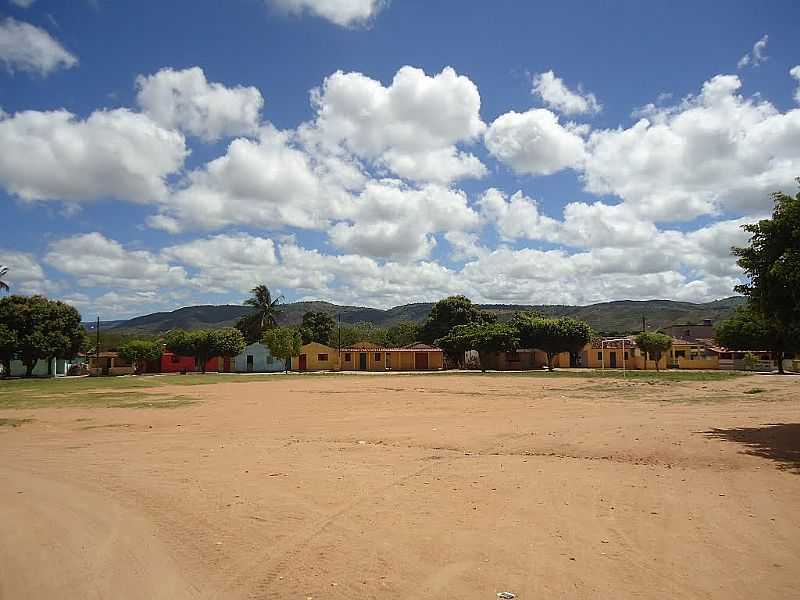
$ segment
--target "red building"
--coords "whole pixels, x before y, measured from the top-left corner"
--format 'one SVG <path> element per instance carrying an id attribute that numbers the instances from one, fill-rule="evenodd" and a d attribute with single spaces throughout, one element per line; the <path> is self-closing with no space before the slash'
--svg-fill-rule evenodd
<path id="1" fill-rule="evenodd" d="M 161 356 L 160 367 L 160 373 L 167 373 L 196 372 L 201 371 L 196 366 L 194 357 L 178 355 L 170 352 L 166 352 Z M 232 371 L 232 359 L 220 357 L 211 357 L 206 361 L 205 372 L 228 372 Z"/>

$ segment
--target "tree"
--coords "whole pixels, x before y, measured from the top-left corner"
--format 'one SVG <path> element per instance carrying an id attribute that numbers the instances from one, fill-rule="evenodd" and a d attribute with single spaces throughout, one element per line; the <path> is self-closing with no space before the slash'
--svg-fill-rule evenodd
<path id="1" fill-rule="evenodd" d="M 308 311 L 303 316 L 300 331 L 303 343 L 316 342 L 327 345 L 331 344 L 336 326 L 335 322 L 330 314 L 324 312 Z"/>
<path id="2" fill-rule="evenodd" d="M 261 284 L 251 289 L 251 297 L 244 301 L 244 304 L 255 309 L 253 313 L 243 317 L 237 322 L 236 326 L 244 335 L 248 344 L 259 340 L 263 332 L 268 328 L 277 326 L 277 319 L 281 311 L 278 307 L 283 299 L 283 295 L 273 299 L 270 291 L 266 285 Z"/>
<path id="3" fill-rule="evenodd" d="M 793 339 L 786 332 L 779 329 L 775 322 L 768 319 L 761 313 L 749 305 L 738 308 L 730 318 L 718 324 L 715 330 L 715 338 L 720 345 L 733 350 L 768 350 L 776 348 L 794 348 Z M 782 372 L 781 357 L 782 352 L 773 352 L 773 356 L 778 358 L 779 364 L 779 372 Z"/>
<path id="4" fill-rule="evenodd" d="M 475 322 L 453 327 L 448 335 L 435 341 L 442 349 L 449 348 L 457 351 L 472 350 L 478 351 L 481 363 L 481 368 L 485 373 L 487 362 L 487 355 L 505 351 L 513 351 L 518 347 L 519 339 L 516 329 L 509 324 L 492 322 Z"/>
<path id="5" fill-rule="evenodd" d="M 585 322 L 566 317 L 556 318 L 547 318 L 534 313 L 517 313 L 512 320 L 511 325 L 518 333 L 522 347 L 541 350 L 546 353 L 548 364 L 548 370 L 553 371 L 553 359 L 560 353 L 567 352 L 574 354 L 580 352 L 591 339 L 592 333 L 590 326 Z"/>
<path id="6" fill-rule="evenodd" d="M 228 358 L 234 357 L 244 351 L 246 344 L 244 336 L 238 329 L 229 327 L 218 329 L 213 331 L 212 355 L 220 356 Z"/>
<path id="7" fill-rule="evenodd" d="M 653 332 L 642 332 L 635 337 L 635 342 L 638 347 L 646 353 L 645 358 L 645 370 L 647 366 L 646 363 L 648 355 L 655 360 L 656 366 L 656 370 L 659 371 L 659 363 L 662 353 L 668 351 L 672 345 L 672 338 L 665 334 Z"/>
<path id="8" fill-rule="evenodd" d="M 0 325 L 7 327 L 6 342 L 10 341 L 13 336 L 16 340 L 15 354 L 19 356 L 26 368 L 26 377 L 31 376 L 36 365 L 40 359 L 72 358 L 85 346 L 86 340 L 85 331 L 82 326 L 80 314 L 74 307 L 59 301 L 54 301 L 38 295 L 30 296 L 13 295 L 0 299 Z"/>
<path id="9" fill-rule="evenodd" d="M 150 340 L 132 340 L 119 346 L 119 353 L 122 358 L 132 363 L 136 372 L 140 371 L 144 363 L 148 361 L 155 361 L 160 359 L 163 353 L 163 348 L 161 344 Z"/>
<path id="10" fill-rule="evenodd" d="M 18 345 L 17 335 L 15 330 L 10 329 L 6 324 L 0 324 L 0 363 L 3 368 L 3 377 L 9 377 L 11 370 L 11 363 Z"/>
<path id="11" fill-rule="evenodd" d="M 421 329 L 419 336 L 420 340 L 427 343 L 433 343 L 448 336 L 452 329 L 457 326 L 473 323 L 491 323 L 496 322 L 496 315 L 482 311 L 467 298 L 462 295 L 458 295 L 445 298 L 435 303 Z M 444 348 L 450 359 L 460 365 L 463 361 L 463 354 L 453 354 Z"/>
<path id="12" fill-rule="evenodd" d="M 745 370 L 750 371 L 754 370 L 758 364 L 759 360 L 757 356 L 752 352 L 747 351 L 743 358 L 743 363 Z"/>
<path id="13" fill-rule="evenodd" d="M 302 347 L 302 340 L 301 335 L 296 329 L 287 327 L 275 327 L 264 332 L 261 341 L 269 348 L 272 355 L 280 359 L 284 360 L 287 374 L 291 364 L 291 358 L 300 354 Z"/>
<path id="14" fill-rule="evenodd" d="M 419 324 L 409 321 L 398 323 L 389 327 L 386 331 L 386 345 L 390 347 L 402 347 L 410 345 L 416 342 L 420 337 L 421 328 Z"/>
<path id="15" fill-rule="evenodd" d="M 371 323 L 359 323 L 357 324 L 347 324 L 339 326 L 337 337 L 337 345 L 341 341 L 341 347 L 345 348 L 352 347 L 358 343 L 363 342 L 368 342 L 377 346 L 387 346 L 387 330 L 379 327 Z"/>
<path id="16" fill-rule="evenodd" d="M 10 289 L 8 283 L 4 280 L 8 272 L 8 268 L 0 265 L 0 291 L 9 291 Z"/>
<path id="17" fill-rule="evenodd" d="M 194 357 L 196 365 L 200 367 L 201 373 L 206 373 L 206 365 L 209 359 L 215 356 L 234 356 L 242 352 L 245 346 L 244 336 L 239 330 L 232 328 L 225 328 L 216 330 L 197 330 L 188 332 L 178 329 L 167 332 L 165 339 L 166 348 L 175 354 Z"/>
<path id="18" fill-rule="evenodd" d="M 205 369 L 211 347 L 210 331 L 206 330 L 187 331 L 180 329 L 168 331 L 164 339 L 166 349 L 178 355 L 187 356 L 192 356 L 195 360 L 195 365 L 200 367 L 201 371 L 205 374 Z"/>
<path id="19" fill-rule="evenodd" d="M 733 288 L 748 298 L 750 315 L 756 320 L 758 329 L 770 332 L 764 341 L 768 344 L 762 348 L 771 351 L 778 365 L 779 373 L 783 373 L 782 359 L 785 353 L 798 347 L 800 334 L 800 226 L 800 191 L 793 197 L 782 192 L 777 192 L 772 195 L 775 204 L 771 219 L 765 219 L 753 224 L 744 225 L 743 229 L 752 234 L 748 247 L 732 247 L 732 253 L 739 258 L 737 263 L 749 277 L 749 282 Z"/>

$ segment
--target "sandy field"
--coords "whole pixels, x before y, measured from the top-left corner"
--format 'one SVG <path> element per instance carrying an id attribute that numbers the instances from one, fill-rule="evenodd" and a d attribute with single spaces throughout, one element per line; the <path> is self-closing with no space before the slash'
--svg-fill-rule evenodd
<path id="1" fill-rule="evenodd" d="M 220 375 L 218 385 L 154 387 L 153 394 L 176 395 L 195 401 L 172 406 L 24 408 L 0 410 L 0 416 L 19 425 L 0 427 L 0 599 L 371 598 L 386 600 L 420 598 L 493 599 L 499 591 L 512 591 L 518 599 L 789 599 L 800 595 L 800 377 L 750 376 L 721 381 L 671 383 L 573 377 L 430 374 L 413 376 L 276 376 L 269 381 L 233 382 Z"/>

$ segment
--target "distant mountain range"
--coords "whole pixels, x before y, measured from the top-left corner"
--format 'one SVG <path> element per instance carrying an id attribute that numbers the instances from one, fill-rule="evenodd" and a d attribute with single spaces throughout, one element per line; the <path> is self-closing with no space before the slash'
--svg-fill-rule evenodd
<path id="1" fill-rule="evenodd" d="M 707 303 L 694 303 L 663 300 L 631 301 L 615 301 L 582 306 L 556 305 L 481 305 L 484 310 L 497 313 L 501 319 L 509 318 L 517 311 L 532 310 L 555 316 L 568 316 L 587 321 L 595 331 L 620 333 L 640 331 L 643 316 L 651 330 L 676 323 L 701 323 L 705 318 L 716 322 L 727 317 L 733 310 L 744 302 L 743 297 L 735 296 Z M 160 312 L 124 320 L 101 322 L 101 330 L 124 334 L 159 334 L 174 328 L 195 329 L 231 326 L 252 309 L 238 305 L 203 305 L 186 307 L 169 312 Z M 365 307 L 342 306 L 320 301 L 289 303 L 282 305 L 279 320 L 280 325 L 299 324 L 307 311 L 322 311 L 340 318 L 342 323 L 371 323 L 377 326 L 384 327 L 406 321 L 421 322 L 427 318 L 433 303 L 416 303 L 399 306 L 385 310 Z M 87 322 L 87 329 L 94 330 L 95 322 Z"/>

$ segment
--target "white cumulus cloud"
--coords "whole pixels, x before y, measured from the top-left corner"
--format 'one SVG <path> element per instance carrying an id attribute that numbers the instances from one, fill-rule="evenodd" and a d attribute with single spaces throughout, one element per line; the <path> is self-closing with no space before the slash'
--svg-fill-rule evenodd
<path id="1" fill-rule="evenodd" d="M 267 0 L 268 3 L 279 10 L 295 15 L 306 13 L 325 19 L 337 25 L 348 27 L 367 23 L 372 18 L 387 4 L 389 0 Z"/>
<path id="2" fill-rule="evenodd" d="M 740 69 L 750 66 L 756 67 L 768 59 L 765 53 L 768 40 L 768 35 L 766 34 L 754 44 L 752 51 L 747 53 L 738 61 L 737 66 Z"/>
<path id="3" fill-rule="evenodd" d="M 523 113 L 512 111 L 499 116 L 489 127 L 485 135 L 485 144 L 490 153 L 502 162 L 512 167 L 516 172 L 537 175 L 548 175 L 566 168 L 579 168 L 585 156 L 583 135 L 587 129 L 569 124 L 563 126 L 554 113 L 546 109 L 533 109 Z"/>
<path id="4" fill-rule="evenodd" d="M 348 196 L 338 185 L 326 183 L 326 166 L 315 164 L 307 154 L 293 145 L 289 133 L 280 131 L 269 125 L 262 128 L 256 140 L 240 138 L 230 143 L 226 154 L 189 173 L 183 186 L 170 195 L 163 203 L 161 213 L 151 220 L 151 225 L 171 231 L 186 229 L 213 229 L 235 224 L 274 228 L 289 226 L 308 229 L 319 229 L 324 227 L 330 219 L 342 213 Z"/>
<path id="5" fill-rule="evenodd" d="M 601 111 L 602 107 L 596 98 L 594 94 L 585 92 L 579 86 L 577 91 L 570 90 L 561 78 L 557 77 L 554 72 L 551 70 L 543 73 L 537 74 L 533 77 L 533 84 L 532 93 L 540 97 L 547 106 L 566 115 L 585 114 L 595 114 Z"/>
<path id="6" fill-rule="evenodd" d="M 444 183 L 464 177 L 482 177 L 487 170 L 474 155 L 458 150 L 455 145 L 475 141 L 486 128 L 480 117 L 480 96 L 474 82 L 448 67 L 432 77 L 419 69 L 406 66 L 397 71 L 389 87 L 360 73 L 338 71 L 326 78 L 322 86 L 311 93 L 317 118 L 300 128 L 300 135 L 308 145 L 331 153 L 342 148 L 360 158 L 408 179 Z"/>
<path id="7" fill-rule="evenodd" d="M 770 192 L 790 186 L 800 169 L 800 109 L 781 112 L 768 102 L 757 98 L 745 98 L 738 93 L 741 84 L 737 76 L 718 75 L 705 83 L 700 94 L 685 100 L 677 106 L 653 110 L 651 116 L 626 129 L 595 130 L 590 136 L 583 168 L 586 190 L 596 194 L 614 194 L 622 198 L 628 207 L 652 219 L 664 221 L 690 219 L 699 215 L 725 211 L 744 214 L 760 212 L 770 203 L 768 196 Z"/>
<path id="8" fill-rule="evenodd" d="M 202 69 L 197 67 L 181 70 L 165 68 L 150 76 L 140 75 L 136 81 L 138 90 L 137 101 L 144 112 L 163 127 L 181 130 L 188 134 L 213 142 L 223 137 L 253 134 L 257 131 L 264 102 L 262 95 L 255 87 L 227 87 L 219 83 L 208 82 Z"/>
<path id="9" fill-rule="evenodd" d="M 184 286 L 187 281 L 187 274 L 183 267 L 171 265 L 161 256 L 146 250 L 129 250 L 117 241 L 109 239 L 97 232 L 92 232 L 62 239 L 52 243 L 45 257 L 46 262 L 56 269 L 74 276 L 80 285 L 86 287 L 106 286 L 117 289 L 126 289 L 144 291 L 156 291 L 163 287 L 167 288 Z"/>
<path id="10" fill-rule="evenodd" d="M 74 203 L 108 197 L 149 203 L 167 196 L 166 176 L 180 169 L 187 154 L 184 138 L 180 133 L 162 128 L 147 117 L 124 109 L 93 112 L 86 120 L 80 120 L 73 114 L 63 110 L 47 112 L 27 111 L 0 117 L 0 183 L 11 193 L 24 200 L 61 200 Z"/>
<path id="11" fill-rule="evenodd" d="M 800 65 L 797 65 L 790 70 L 790 74 L 798 83 L 798 87 L 795 91 L 794 96 L 794 100 L 800 105 Z"/>
<path id="12" fill-rule="evenodd" d="M 0 22 L 0 59 L 10 71 L 25 71 L 45 75 L 61 68 L 69 68 L 77 65 L 78 59 L 64 47 L 45 30 L 25 22 L 18 21 L 9 17 Z"/>

